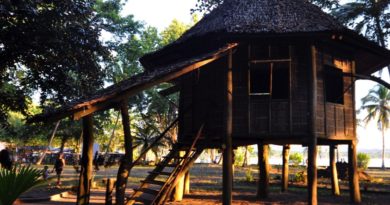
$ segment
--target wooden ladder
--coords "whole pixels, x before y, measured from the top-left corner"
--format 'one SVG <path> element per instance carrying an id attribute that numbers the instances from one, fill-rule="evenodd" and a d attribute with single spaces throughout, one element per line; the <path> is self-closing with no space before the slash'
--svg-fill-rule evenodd
<path id="1" fill-rule="evenodd" d="M 164 204 L 171 194 L 178 182 L 189 169 L 202 152 L 204 150 L 201 148 L 196 148 L 195 145 L 200 136 L 203 129 L 203 124 L 197 134 L 191 146 L 179 144 L 175 144 L 172 149 L 155 168 L 153 171 L 149 172 L 149 175 L 145 179 L 141 181 L 141 184 L 128 199 L 126 205 L 140 204 L 157 205 Z"/>

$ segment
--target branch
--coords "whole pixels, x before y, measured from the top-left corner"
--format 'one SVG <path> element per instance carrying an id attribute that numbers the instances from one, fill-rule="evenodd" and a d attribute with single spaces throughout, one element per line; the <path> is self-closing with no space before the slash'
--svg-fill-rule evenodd
<path id="1" fill-rule="evenodd" d="M 357 74 L 347 73 L 343 73 L 343 77 L 344 76 L 354 77 L 358 79 L 362 79 L 371 80 L 376 82 L 384 86 L 388 89 L 390 89 L 390 84 L 378 77 L 373 76 L 369 75 Z"/>

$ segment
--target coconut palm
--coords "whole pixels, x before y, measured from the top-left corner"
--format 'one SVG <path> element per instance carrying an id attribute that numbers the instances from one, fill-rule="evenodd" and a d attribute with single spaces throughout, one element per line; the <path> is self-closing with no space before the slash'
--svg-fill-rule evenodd
<path id="1" fill-rule="evenodd" d="M 20 169 L 14 168 L 10 170 L 4 169 L 0 169 L 0 205 L 12 205 L 15 200 L 23 193 L 35 186 L 39 185 L 39 184 L 44 181 L 40 179 L 41 171 L 30 167 L 21 167 Z"/>
<path id="2" fill-rule="evenodd" d="M 347 25 L 351 27 L 355 30 L 369 38 L 376 41 L 381 47 L 386 47 L 386 39 L 389 37 L 390 33 L 389 18 L 390 20 L 390 0 L 357 0 L 341 5 L 334 9 L 332 13 L 338 20 Z M 388 67 L 388 71 L 390 75 L 390 67 Z"/>
<path id="3" fill-rule="evenodd" d="M 388 89 L 382 85 L 378 85 L 371 89 L 366 96 L 361 99 L 362 103 L 360 110 L 363 110 L 367 112 L 366 116 L 363 120 L 366 124 L 371 121 L 376 121 L 378 128 L 382 133 L 382 168 L 385 168 L 384 160 L 385 156 L 385 132 L 390 126 L 390 93 Z"/>

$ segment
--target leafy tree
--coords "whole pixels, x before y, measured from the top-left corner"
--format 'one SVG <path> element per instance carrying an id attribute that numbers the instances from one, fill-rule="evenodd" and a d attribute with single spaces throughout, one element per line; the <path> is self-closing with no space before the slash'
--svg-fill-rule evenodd
<path id="1" fill-rule="evenodd" d="M 382 168 L 385 168 L 385 132 L 390 126 L 390 94 L 389 90 L 382 85 L 378 85 L 371 89 L 366 96 L 361 99 L 362 105 L 359 111 L 366 111 L 367 113 L 366 117 L 362 120 L 367 124 L 371 121 L 376 121 L 378 128 L 382 133 Z"/>
<path id="2" fill-rule="evenodd" d="M 341 5 L 333 11 L 333 15 L 335 15 L 339 21 L 352 28 L 358 32 L 363 34 L 367 37 L 377 42 L 380 46 L 385 47 L 387 46 L 387 42 L 390 35 L 390 28 L 389 24 L 390 16 L 390 1 L 386 0 L 358 0 Z M 390 75 L 390 67 L 388 67 L 388 71 Z"/>
<path id="3" fill-rule="evenodd" d="M 101 19 L 97 18 L 93 10 L 93 0 L 62 0 L 30 1 L 26 0 L 12 1 L 7 0 L 0 3 L 0 26 L 3 30 L 0 34 L 0 90 L 3 98 L 0 102 L 0 106 L 2 117 L 2 123 L 4 124 L 8 111 L 20 111 L 26 114 L 28 97 L 34 91 L 40 91 L 42 105 L 46 107 L 58 106 L 81 96 L 87 95 L 103 85 L 104 72 L 99 64 L 102 60 L 109 60 L 108 50 L 99 41 Z"/>
<path id="4" fill-rule="evenodd" d="M 292 162 L 294 166 L 298 166 L 301 162 L 302 164 L 303 159 L 303 155 L 300 153 L 292 153 L 291 155 L 290 153 L 289 160 L 290 161 Z"/>

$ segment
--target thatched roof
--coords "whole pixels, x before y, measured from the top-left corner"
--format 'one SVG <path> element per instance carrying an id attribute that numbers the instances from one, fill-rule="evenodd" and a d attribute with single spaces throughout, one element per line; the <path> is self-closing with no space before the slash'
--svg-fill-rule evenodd
<path id="1" fill-rule="evenodd" d="M 241 36 L 254 36 L 258 37 L 271 36 L 277 37 L 289 35 L 292 36 L 313 36 L 326 33 L 331 35 L 335 34 L 341 34 L 349 36 L 358 42 L 355 46 L 362 43 L 371 48 L 380 49 L 378 53 L 382 53 L 383 49 L 342 25 L 332 16 L 324 12 L 318 7 L 305 0 L 227 0 L 207 15 L 194 26 L 181 36 L 178 40 L 163 48 L 155 52 L 148 54 L 141 58 L 141 62 L 146 69 L 155 69 L 166 63 L 172 62 L 190 57 L 194 49 L 203 49 L 197 46 L 202 45 L 206 51 L 209 48 L 204 44 L 222 43 Z M 375 66 L 370 64 L 363 66 L 362 70 L 366 70 L 366 67 Z"/>

